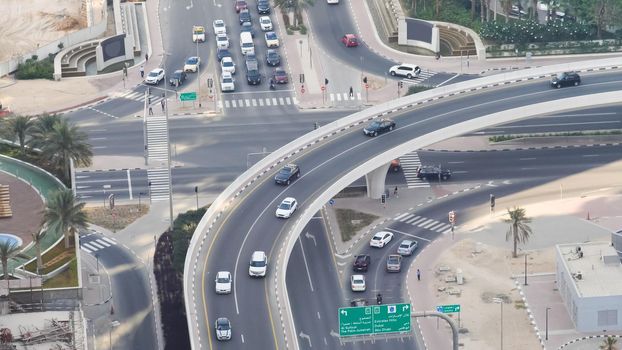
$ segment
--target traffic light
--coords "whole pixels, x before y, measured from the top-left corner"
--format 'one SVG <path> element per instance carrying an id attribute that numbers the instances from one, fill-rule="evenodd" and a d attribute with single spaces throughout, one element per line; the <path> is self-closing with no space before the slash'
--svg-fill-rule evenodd
<path id="1" fill-rule="evenodd" d="M 329 83 L 329 81 L 326 77 L 324 80 L 324 85 L 328 85 Z"/>
<path id="2" fill-rule="evenodd" d="M 363 83 L 367 84 L 368 82 L 368 80 L 366 76 L 364 77 L 363 78 Z"/>
<path id="3" fill-rule="evenodd" d="M 212 78 L 208 78 L 207 81 L 208 88 L 212 88 L 213 86 L 213 80 Z"/>
<path id="4" fill-rule="evenodd" d="M 450 211 L 448 214 L 448 218 L 450 223 L 453 224 L 455 223 L 456 219 L 455 213 L 454 211 Z"/>
<path id="5" fill-rule="evenodd" d="M 399 83 L 398 81 L 398 86 L 400 89 L 403 88 L 403 83 L 401 80 Z"/>
<path id="6" fill-rule="evenodd" d="M 194 192 L 197 193 L 198 193 L 198 186 L 195 186 L 194 188 Z"/>
<path id="7" fill-rule="evenodd" d="M 387 195 L 383 194 L 381 196 L 381 203 L 384 204 L 386 203 L 386 196 Z"/>
<path id="8" fill-rule="evenodd" d="M 299 76 L 300 84 L 304 84 L 305 80 L 304 74 L 300 74 Z"/>

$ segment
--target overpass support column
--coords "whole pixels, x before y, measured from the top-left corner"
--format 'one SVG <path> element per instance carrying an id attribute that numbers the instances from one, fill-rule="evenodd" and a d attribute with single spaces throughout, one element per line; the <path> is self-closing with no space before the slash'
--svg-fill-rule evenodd
<path id="1" fill-rule="evenodd" d="M 386 176 L 390 166 L 390 163 L 386 163 L 366 175 L 367 196 L 374 199 L 379 199 L 385 191 L 385 184 Z"/>

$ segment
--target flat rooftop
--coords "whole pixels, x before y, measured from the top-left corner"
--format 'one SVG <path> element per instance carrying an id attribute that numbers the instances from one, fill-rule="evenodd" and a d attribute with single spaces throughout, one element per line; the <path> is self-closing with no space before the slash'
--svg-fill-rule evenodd
<path id="1" fill-rule="evenodd" d="M 609 242 L 594 242 L 590 243 L 564 244 L 557 245 L 558 252 L 563 258 L 566 270 L 574 277 L 573 280 L 578 292 L 581 297 L 589 297 L 622 295 L 622 265 L 616 251 Z M 581 247 L 582 258 L 577 251 L 577 247 Z M 581 278 L 577 278 L 580 272 Z"/>

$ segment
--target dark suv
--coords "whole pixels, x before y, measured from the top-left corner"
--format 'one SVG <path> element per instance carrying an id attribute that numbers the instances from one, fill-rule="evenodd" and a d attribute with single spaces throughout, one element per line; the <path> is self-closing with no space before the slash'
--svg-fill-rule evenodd
<path id="1" fill-rule="evenodd" d="M 564 72 L 558 74 L 551 79 L 551 86 L 555 88 L 560 88 L 566 86 L 577 86 L 581 84 L 581 80 L 579 75 L 575 72 Z"/>
<path id="2" fill-rule="evenodd" d="M 448 180 L 451 176 L 451 171 L 448 169 L 443 169 L 437 166 L 420 166 L 417 170 L 417 177 L 420 179 L 424 179 L 429 181 L 432 180 Z"/>
<path id="3" fill-rule="evenodd" d="M 355 259 L 353 265 L 353 270 L 356 271 L 367 271 L 369 266 L 371 262 L 371 259 L 369 255 L 357 255 Z"/>
<path id="4" fill-rule="evenodd" d="M 274 179 L 276 184 L 282 184 L 289 185 L 293 179 L 300 177 L 300 171 L 299 167 L 295 164 L 288 164 L 279 171 L 276 175 Z"/>
<path id="5" fill-rule="evenodd" d="M 259 14 L 270 14 L 271 10 L 268 0 L 258 0 L 257 3 L 257 9 Z"/>

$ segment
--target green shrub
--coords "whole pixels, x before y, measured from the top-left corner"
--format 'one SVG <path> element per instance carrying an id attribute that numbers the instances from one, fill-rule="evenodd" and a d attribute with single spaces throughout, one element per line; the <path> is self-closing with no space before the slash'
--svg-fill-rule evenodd
<path id="1" fill-rule="evenodd" d="M 414 94 L 420 92 L 428 90 L 433 88 L 432 86 L 422 85 L 411 85 L 413 86 L 409 86 L 406 94 L 404 95 L 406 96 Z"/>
<path id="2" fill-rule="evenodd" d="M 307 34 L 307 28 L 302 24 L 300 24 L 299 28 L 300 34 L 304 34 L 303 35 Z"/>
<path id="3" fill-rule="evenodd" d="M 418 0 L 416 15 L 412 9 L 409 11 L 409 15 L 416 18 L 427 20 L 439 21 L 458 24 L 472 29 L 479 32 L 480 23 L 479 20 L 479 11 L 475 19 L 471 19 L 471 14 L 469 9 L 462 2 L 455 0 L 450 1 L 448 0 L 443 1 L 442 8 L 438 16 L 435 15 L 434 2 Z"/>
<path id="4" fill-rule="evenodd" d="M 173 268 L 178 272 L 183 274 L 185 260 L 190 241 L 195 230 L 199 222 L 205 213 L 207 208 L 199 208 L 199 210 L 191 210 L 178 215 L 174 221 L 172 237 L 173 243 Z"/>
<path id="5" fill-rule="evenodd" d="M 53 79 L 54 67 L 53 68 L 54 55 L 50 54 L 48 57 L 40 61 L 36 60 L 39 58 L 36 55 L 28 59 L 23 63 L 19 64 L 15 75 L 16 79 L 20 79 L 24 80 L 31 79 Z"/>
<path id="6" fill-rule="evenodd" d="M 595 33 L 592 26 L 569 21 L 564 22 L 560 20 L 550 21 L 545 24 L 541 24 L 531 20 L 525 20 L 523 21 L 515 21 L 505 22 L 495 21 L 487 22 L 482 24 L 479 32 L 483 39 L 501 43 L 511 43 L 524 44 L 538 42 L 556 42 L 561 41 L 584 40 L 594 37 Z"/>

